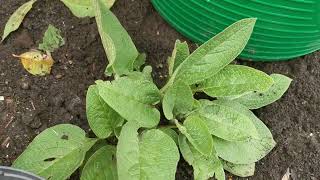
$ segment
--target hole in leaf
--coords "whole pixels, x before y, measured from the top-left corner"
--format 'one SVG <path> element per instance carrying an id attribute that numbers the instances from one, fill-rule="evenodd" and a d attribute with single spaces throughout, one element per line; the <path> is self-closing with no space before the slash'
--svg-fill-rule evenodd
<path id="1" fill-rule="evenodd" d="M 70 139 L 69 138 L 67 135 L 63 135 L 62 134 L 61 139 L 66 140 Z"/>
<path id="2" fill-rule="evenodd" d="M 50 162 L 55 160 L 57 158 L 52 157 L 54 158 L 48 158 L 43 161 L 47 162 Z"/>
<path id="3" fill-rule="evenodd" d="M 259 93 L 259 96 L 263 96 L 263 94 L 261 93 Z"/>

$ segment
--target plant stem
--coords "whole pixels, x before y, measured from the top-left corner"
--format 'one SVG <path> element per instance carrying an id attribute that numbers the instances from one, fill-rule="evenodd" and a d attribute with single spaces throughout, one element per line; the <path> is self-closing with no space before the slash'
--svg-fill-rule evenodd
<path id="1" fill-rule="evenodd" d="M 176 129 L 177 128 L 176 125 L 161 125 L 163 126 L 159 126 L 159 128 L 172 128 Z"/>

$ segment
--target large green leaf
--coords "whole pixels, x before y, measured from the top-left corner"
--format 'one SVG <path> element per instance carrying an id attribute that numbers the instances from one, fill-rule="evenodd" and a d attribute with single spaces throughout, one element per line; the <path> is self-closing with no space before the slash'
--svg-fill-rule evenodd
<path id="1" fill-rule="evenodd" d="M 258 133 L 258 137 L 252 137 L 242 141 L 227 141 L 217 137 L 213 136 L 213 140 L 214 146 L 217 152 L 218 156 L 227 161 L 236 164 L 250 164 L 258 161 L 268 154 L 272 150 L 276 143 L 274 141 L 271 133 L 265 124 L 260 120 L 249 110 L 244 106 L 238 103 L 231 101 L 227 101 L 219 100 L 215 102 L 232 108 L 246 116 L 250 118 L 254 124 Z"/>
<path id="2" fill-rule="evenodd" d="M 191 88 L 187 85 L 181 81 L 178 81 L 168 88 L 164 95 L 162 104 L 165 117 L 170 120 L 174 118 L 174 116 L 182 114 L 185 114 L 192 110 L 193 106 L 193 94 Z"/>
<path id="3" fill-rule="evenodd" d="M 131 180 L 143 180 L 147 179 L 166 180 L 174 180 L 175 178 L 176 169 L 179 159 L 179 152 L 177 147 L 175 143 L 171 138 L 171 137 L 159 130 L 154 129 L 145 131 L 142 135 L 140 139 L 138 137 L 137 128 L 135 125 L 127 123 L 123 128 L 120 135 L 119 142 L 117 148 L 117 154 L 118 170 L 119 180 L 127 180 L 129 176 Z"/>
<path id="4" fill-rule="evenodd" d="M 127 74 L 127 75 L 130 79 L 137 80 L 147 80 L 151 82 L 153 82 L 152 75 L 152 67 L 150 66 L 145 66 L 142 71 L 143 72 L 137 71 L 133 71 Z"/>
<path id="5" fill-rule="evenodd" d="M 92 0 L 61 0 L 71 11 L 74 15 L 80 18 L 85 17 L 94 17 L 95 15 L 95 13 L 92 4 Z M 108 8 L 111 8 L 115 1 L 116 0 L 102 0 L 103 4 Z"/>
<path id="6" fill-rule="evenodd" d="M 40 43 L 38 49 L 45 51 L 53 52 L 53 51 L 61 46 L 63 46 L 65 42 L 63 38 L 61 36 L 61 31 L 53 26 L 51 25 L 49 25 L 49 26 L 45 33 L 41 45 Z"/>
<path id="7" fill-rule="evenodd" d="M 201 83 L 198 88 L 197 86 L 197 91 L 203 91 L 210 96 L 214 97 L 218 97 L 231 96 L 240 95 L 247 92 L 256 91 L 265 91 L 270 88 L 273 83 L 273 79 L 268 75 L 261 71 L 246 66 L 238 65 L 228 65 L 223 69 L 215 75 Z"/>
<path id="8" fill-rule="evenodd" d="M 194 113 L 203 117 L 203 119 L 207 126 L 211 134 L 228 141 L 240 141 L 245 140 L 252 137 L 257 139 L 258 133 L 256 128 L 250 117 L 246 115 L 227 105 L 219 103 L 219 101 L 205 101 L 203 100 L 199 102 L 203 103 L 202 104 L 201 108 Z"/>
<path id="9" fill-rule="evenodd" d="M 120 93 L 121 93 L 125 96 L 130 96 L 134 99 L 142 103 L 149 104 L 156 104 L 161 101 L 160 100 L 160 94 L 159 90 L 155 84 L 149 80 L 145 74 L 141 73 L 131 76 L 132 74 L 128 76 L 119 78 L 111 82 L 112 83 L 112 87 Z"/>
<path id="10" fill-rule="evenodd" d="M 178 145 L 178 135 L 176 131 L 168 127 L 160 127 L 162 128 L 157 128 L 172 138 L 177 145 Z"/>
<path id="11" fill-rule="evenodd" d="M 250 109 L 257 109 L 272 103 L 279 99 L 280 99 L 290 86 L 292 79 L 280 74 L 272 74 L 271 76 L 273 79 L 275 83 L 267 90 L 263 92 L 261 91 L 255 91 L 236 98 L 230 98 L 234 101 L 236 101 L 246 106 Z"/>
<path id="12" fill-rule="evenodd" d="M 94 9 L 98 28 L 103 45 L 109 61 L 106 72 L 109 75 L 113 73 L 120 75 L 126 74 L 133 70 L 133 65 L 135 61 L 139 54 L 133 42 L 129 35 L 126 31 L 122 26 L 116 17 L 104 4 L 103 0 L 94 0 Z"/>
<path id="13" fill-rule="evenodd" d="M 254 175 L 255 167 L 255 163 L 247 164 L 234 164 L 226 161 L 222 161 L 224 169 L 233 174 L 237 176 L 244 177 L 246 177 Z"/>
<path id="14" fill-rule="evenodd" d="M 122 125 L 123 121 L 124 121 L 122 117 L 115 111 L 100 97 L 97 85 L 91 85 L 88 90 L 87 92 L 86 101 L 86 115 L 87 113 L 88 122 L 92 130 L 96 135 L 97 137 L 101 138 L 105 138 L 109 137 L 116 127 Z"/>
<path id="15" fill-rule="evenodd" d="M 222 164 L 215 151 L 211 151 L 213 152 L 208 156 L 205 156 L 198 152 L 192 145 L 187 142 L 187 138 L 181 134 L 179 136 L 179 147 L 182 154 L 184 158 L 189 164 L 193 166 L 194 172 L 194 179 L 197 180 L 206 180 L 214 176 L 218 180 L 225 180 L 225 175 Z"/>
<path id="16" fill-rule="evenodd" d="M 139 148 L 138 128 L 134 123 L 128 122 L 122 128 L 120 136 L 118 140 L 116 156 L 117 158 L 117 164 L 118 176 L 119 180 L 127 180 L 129 176 L 131 180 L 140 180 Z"/>
<path id="17" fill-rule="evenodd" d="M 180 158 L 179 151 L 177 146 L 173 139 L 169 136 L 161 131 L 160 130 L 152 129 L 153 130 L 148 130 L 143 133 L 139 143 L 140 151 L 140 170 L 141 174 L 140 179 L 146 179 L 167 180 L 174 180 L 176 172 L 177 165 Z"/>
<path id="18" fill-rule="evenodd" d="M 185 42 L 181 42 L 180 40 L 176 40 L 174 49 L 172 53 L 172 56 L 168 58 L 169 70 L 169 77 L 171 76 L 176 69 L 190 54 L 189 48 L 187 43 Z"/>
<path id="19" fill-rule="evenodd" d="M 107 141 L 104 139 L 99 139 L 86 153 L 85 158 L 83 162 L 83 163 L 79 169 L 80 169 L 80 173 L 81 172 L 86 163 L 93 154 L 98 150 L 104 146 L 108 145 Z"/>
<path id="20" fill-rule="evenodd" d="M 202 45 L 196 50 L 184 61 L 180 65 L 176 70 L 173 75 L 170 81 L 172 83 L 175 79 L 184 81 L 185 83 L 189 85 L 197 83 L 211 77 L 217 73 L 237 57 L 241 52 L 243 50 L 249 39 L 253 30 L 254 24 L 255 26 L 256 19 L 252 18 L 248 18 L 239 21 L 233 24 L 217 35 Z"/>
<path id="21" fill-rule="evenodd" d="M 183 124 L 183 126 L 178 123 L 176 120 L 176 124 L 181 133 L 186 136 L 191 144 L 202 154 L 206 156 L 208 156 L 212 153 L 213 149 L 213 143 L 211 135 L 208 128 L 201 117 L 196 115 L 192 115 L 187 117 Z"/>
<path id="22" fill-rule="evenodd" d="M 13 167 L 25 170 L 34 173 L 47 179 L 54 180 L 60 180 L 67 179 L 82 163 L 84 159 L 86 153 L 96 141 L 96 139 L 90 139 L 85 137 L 85 132 L 77 126 L 66 124 L 61 124 L 47 129 L 41 133 L 31 142 L 27 148 L 16 160 L 13 164 Z"/>
<path id="23" fill-rule="evenodd" d="M 115 147 L 111 146 L 108 145 L 101 148 L 94 153 L 89 159 L 83 169 L 81 175 L 81 180 L 118 180 L 117 175 L 116 155 L 116 151 Z"/>
<path id="24" fill-rule="evenodd" d="M 33 5 L 36 1 L 37 0 L 31 0 L 25 3 L 16 10 L 10 17 L 5 26 L 4 31 L 2 38 L 2 41 L 12 32 L 18 29 L 27 13 L 30 11 Z"/>
<path id="25" fill-rule="evenodd" d="M 131 79 L 127 77 L 123 77 L 111 82 L 97 81 L 100 96 L 101 96 L 106 103 L 126 120 L 130 122 L 134 122 L 141 127 L 154 127 L 159 123 L 160 119 L 160 112 L 152 105 L 159 101 L 159 91 L 155 85 L 151 82 L 147 80 L 137 80 Z"/>

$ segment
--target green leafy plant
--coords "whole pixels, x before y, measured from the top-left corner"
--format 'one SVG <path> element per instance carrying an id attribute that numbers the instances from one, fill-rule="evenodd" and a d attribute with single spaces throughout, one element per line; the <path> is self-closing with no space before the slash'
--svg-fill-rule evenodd
<path id="1" fill-rule="evenodd" d="M 179 149 L 184 159 L 194 168 L 194 179 L 203 180 L 213 177 L 219 180 L 225 180 L 225 170 L 243 177 L 254 175 L 255 163 L 268 154 L 275 145 L 272 135 L 266 125 L 253 114 L 249 109 L 255 109 L 269 104 L 280 98 L 289 87 L 291 79 L 282 75 L 274 74 L 270 76 L 258 70 L 246 66 L 229 64 L 241 53 L 248 41 L 257 20 L 253 18 L 243 19 L 233 24 L 191 53 L 186 43 L 177 41 L 172 55 L 168 60 L 169 68 L 169 76 L 167 84 L 159 90 L 151 78 L 151 66 L 141 67 L 145 58 L 144 54 L 139 54 L 130 37 L 102 0 L 95 0 L 93 6 L 98 27 L 103 44 L 110 62 L 106 73 L 114 76 L 114 80 L 110 81 L 99 80 L 88 88 L 86 103 L 88 122 L 97 138 L 87 138 L 84 131 L 73 125 L 63 124 L 52 127 L 39 134 L 14 163 L 12 166 L 33 172 L 48 179 L 55 180 L 67 179 L 73 172 L 83 164 L 81 171 L 81 180 L 101 179 L 138 180 L 144 179 L 161 180 L 175 179 L 176 169 L 180 157 Z M 205 99 L 194 99 L 194 93 L 206 94 L 213 98 Z"/>
<path id="2" fill-rule="evenodd" d="M 61 46 L 62 46 L 66 43 L 61 35 L 61 31 L 53 26 L 54 25 L 49 25 L 45 33 L 43 38 L 42 43 L 39 44 L 38 49 L 47 52 L 52 52 Z"/>
<path id="3" fill-rule="evenodd" d="M 92 0 L 61 0 L 70 10 L 75 16 L 80 18 L 87 17 L 94 17 L 95 15 L 94 9 L 92 4 Z M 111 8 L 115 2 L 115 0 L 104 0 L 103 3 L 109 8 Z"/>

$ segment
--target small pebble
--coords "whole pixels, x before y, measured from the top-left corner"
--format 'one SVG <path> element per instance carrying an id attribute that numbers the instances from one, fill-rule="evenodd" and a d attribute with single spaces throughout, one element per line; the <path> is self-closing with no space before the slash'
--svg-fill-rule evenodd
<path id="1" fill-rule="evenodd" d="M 4 101 L 4 96 L 0 96 L 0 101 Z"/>
<path id="2" fill-rule="evenodd" d="M 25 82 L 21 82 L 21 88 L 25 90 L 29 89 L 30 87 L 29 83 Z"/>
<path id="3" fill-rule="evenodd" d="M 62 74 L 58 74 L 54 77 L 57 79 L 60 79 L 64 76 Z"/>
<path id="4" fill-rule="evenodd" d="M 163 68 L 163 64 L 159 64 L 158 63 L 157 68 Z"/>

